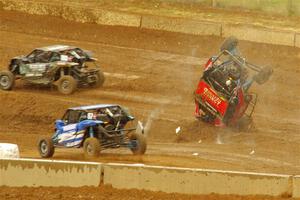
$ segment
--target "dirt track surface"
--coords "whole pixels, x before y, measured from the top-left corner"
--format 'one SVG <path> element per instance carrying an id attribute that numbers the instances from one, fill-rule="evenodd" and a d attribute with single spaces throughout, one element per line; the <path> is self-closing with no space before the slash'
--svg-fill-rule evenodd
<path id="1" fill-rule="evenodd" d="M 12 12 L 6 12 L 0 11 L 0 68 L 5 69 L 11 57 L 29 53 L 33 48 L 55 44 L 70 44 L 94 51 L 107 77 L 104 87 L 100 89 L 80 89 L 72 96 L 63 96 L 54 89 L 34 86 L 18 82 L 15 89 L 10 92 L 0 91 L 0 142 L 18 143 L 22 157 L 38 157 L 36 149 L 36 141 L 42 135 L 53 135 L 53 121 L 63 115 L 65 109 L 72 106 L 102 103 L 116 103 L 129 107 L 134 115 L 146 125 L 149 147 L 146 155 L 140 157 L 132 156 L 128 150 L 119 149 L 103 152 L 102 156 L 92 161 L 107 162 L 121 162 L 188 167 L 221 169 L 289 174 L 300 174 L 300 124 L 299 115 L 300 98 L 298 94 L 300 86 L 299 71 L 300 53 L 299 49 L 269 45 L 241 42 L 241 51 L 248 60 L 258 64 L 272 66 L 275 73 L 269 82 L 262 86 L 254 85 L 253 91 L 259 93 L 259 100 L 254 114 L 255 130 L 248 133 L 219 129 L 197 121 L 193 117 L 194 106 L 192 93 L 202 72 L 202 66 L 208 57 L 217 52 L 222 39 L 214 37 L 204 37 L 147 30 L 142 30 L 120 27 L 111 27 L 76 23 L 49 16 L 33 16 Z M 53 159 L 85 160 L 80 149 L 58 149 Z M 175 133 L 175 129 L 180 126 L 182 130 L 178 137 Z"/>
<path id="2" fill-rule="evenodd" d="M 47 13 L 51 15 L 60 16 L 64 18 L 81 22 L 86 20 L 96 22 L 94 14 L 88 14 L 92 10 L 101 10 L 114 11 L 126 13 L 142 15 L 143 16 L 148 15 L 163 16 L 179 18 L 186 18 L 195 20 L 206 21 L 223 24 L 241 24 L 267 27 L 273 29 L 299 32 L 300 28 L 299 20 L 300 16 L 282 16 L 278 14 L 273 14 L 264 12 L 244 10 L 239 8 L 223 9 L 209 7 L 208 2 L 204 3 L 200 3 L 199 1 L 175 1 L 153 0 L 132 0 L 128 1 L 110 0 L 91 0 L 83 2 L 80 0 L 63 0 L 65 1 L 55 0 L 50 1 L 44 0 L 2 0 L 2 2 L 4 10 L 9 10 L 24 11 L 32 14 L 33 12 L 43 14 Z M 74 9 L 79 12 L 74 13 Z M 48 10 L 49 6 L 53 9 Z M 85 9 L 88 12 L 84 12 Z"/>
<path id="3" fill-rule="evenodd" d="M 0 199 L 5 200 L 25 199 L 28 200 L 45 199 L 52 200 L 57 199 L 64 200 L 75 199 L 79 199 L 86 200 L 84 199 L 111 200 L 127 199 L 130 200 L 141 200 L 139 199 L 148 200 L 210 200 L 222 199 L 225 200 L 254 200 L 272 200 L 276 199 L 280 200 L 287 199 L 283 197 L 274 198 L 266 196 L 245 196 L 243 197 L 235 195 L 194 195 L 173 194 L 169 194 L 161 192 L 152 192 L 141 190 L 118 190 L 114 189 L 109 186 L 103 186 L 98 188 L 89 187 L 73 188 L 62 187 L 58 188 L 51 188 L 47 187 L 31 188 L 24 187 L 22 188 L 18 188 L 0 187 Z"/>

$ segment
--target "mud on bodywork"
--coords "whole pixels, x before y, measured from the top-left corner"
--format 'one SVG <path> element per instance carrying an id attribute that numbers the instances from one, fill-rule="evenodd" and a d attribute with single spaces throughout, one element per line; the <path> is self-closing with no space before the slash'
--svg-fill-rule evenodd
<path id="1" fill-rule="evenodd" d="M 97 59 L 93 57 L 91 51 L 83 50 L 77 47 L 62 45 L 55 45 L 34 49 L 32 52 L 25 56 L 19 56 L 12 59 L 10 63 L 6 74 L 0 74 L 0 88 L 6 90 L 12 89 L 13 83 L 9 84 L 11 87 L 6 87 L 6 82 L 13 82 L 18 79 L 21 79 L 34 84 L 52 85 L 55 81 L 60 92 L 66 94 L 71 94 L 79 86 L 102 86 L 105 80 L 104 75 L 100 68 L 96 63 Z"/>

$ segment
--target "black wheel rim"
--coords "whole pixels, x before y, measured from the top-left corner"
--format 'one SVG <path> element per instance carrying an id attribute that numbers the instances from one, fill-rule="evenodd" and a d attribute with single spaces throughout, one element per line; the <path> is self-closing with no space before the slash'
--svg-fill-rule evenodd
<path id="1" fill-rule="evenodd" d="M 40 145 L 40 149 L 42 153 L 42 154 L 46 154 L 48 151 L 48 146 L 46 142 L 44 141 L 42 141 Z"/>
<path id="2" fill-rule="evenodd" d="M 62 90 L 64 90 L 65 91 L 70 89 L 70 82 L 67 80 L 66 80 L 62 82 Z"/>
<path id="3" fill-rule="evenodd" d="M 138 149 L 139 145 L 139 144 L 138 140 L 134 139 L 136 140 L 131 140 L 130 143 L 130 149 L 135 151 L 136 150 Z"/>

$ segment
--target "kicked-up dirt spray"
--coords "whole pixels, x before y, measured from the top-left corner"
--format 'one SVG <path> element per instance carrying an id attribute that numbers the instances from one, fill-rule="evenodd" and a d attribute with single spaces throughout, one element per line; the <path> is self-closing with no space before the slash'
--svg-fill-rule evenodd
<path id="1" fill-rule="evenodd" d="M 159 115 L 163 112 L 163 108 L 162 107 L 158 107 L 160 108 L 157 108 L 152 111 L 151 111 L 146 120 L 144 127 L 144 133 L 146 137 L 147 137 L 152 125 L 154 119 L 158 118 Z"/>

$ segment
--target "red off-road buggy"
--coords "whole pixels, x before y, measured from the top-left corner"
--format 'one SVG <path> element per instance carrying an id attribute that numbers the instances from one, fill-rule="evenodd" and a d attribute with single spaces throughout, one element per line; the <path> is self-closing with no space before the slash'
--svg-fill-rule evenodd
<path id="1" fill-rule="evenodd" d="M 195 113 L 196 118 L 215 125 L 225 127 L 223 126 L 235 127 L 239 129 L 246 130 L 252 127 L 252 118 L 251 118 L 257 99 L 257 95 L 253 93 L 248 92 L 253 82 L 260 84 L 265 83 L 269 78 L 273 72 L 271 68 L 265 67 L 263 68 L 248 62 L 241 56 L 237 48 L 238 40 L 234 37 L 229 37 L 224 42 L 220 49 L 219 55 L 211 57 L 205 65 L 204 71 L 197 88 L 195 92 L 195 104 L 196 108 Z"/>

